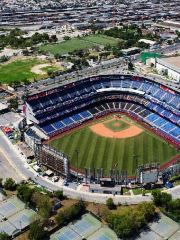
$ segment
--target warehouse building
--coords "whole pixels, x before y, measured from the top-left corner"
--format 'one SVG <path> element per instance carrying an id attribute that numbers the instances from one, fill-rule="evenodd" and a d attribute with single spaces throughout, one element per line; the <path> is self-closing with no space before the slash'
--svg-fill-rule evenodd
<path id="1" fill-rule="evenodd" d="M 167 75 L 171 78 L 176 80 L 179 81 L 180 81 L 180 56 L 169 56 L 171 57 L 156 58 L 155 63 L 155 67 L 160 74 Z"/>

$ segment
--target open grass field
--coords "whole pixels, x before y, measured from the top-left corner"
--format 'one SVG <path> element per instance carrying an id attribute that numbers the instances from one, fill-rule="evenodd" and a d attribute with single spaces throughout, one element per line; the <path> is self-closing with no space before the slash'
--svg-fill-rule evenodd
<path id="1" fill-rule="evenodd" d="M 99 34 L 95 34 L 97 35 L 92 35 L 79 38 L 75 38 L 61 42 L 57 44 L 51 45 L 50 44 L 41 46 L 40 49 L 49 52 L 54 55 L 58 53 L 59 54 L 65 54 L 71 52 L 75 50 L 85 49 L 89 49 L 96 45 L 108 45 L 106 44 L 114 45 L 118 43 L 118 41 L 117 39 L 106 36 Z"/>
<path id="2" fill-rule="evenodd" d="M 58 53 L 59 54 L 65 54 L 71 52 L 75 50 L 86 49 L 92 48 L 95 44 L 90 42 L 82 41 L 82 40 L 78 38 L 73 38 L 75 39 L 72 39 L 58 43 L 59 44 L 49 45 L 44 45 L 40 47 L 40 50 L 44 50 L 48 52 L 49 52 L 54 55 Z"/>
<path id="3" fill-rule="evenodd" d="M 97 44 L 104 45 L 104 46 L 108 44 L 112 45 L 116 45 L 119 41 L 118 39 L 111 37 L 106 36 L 101 34 L 96 34 L 88 36 L 87 36 L 80 38 L 83 40 L 92 42 Z"/>
<path id="4" fill-rule="evenodd" d="M 114 116 L 112 115 L 90 124 L 67 134 L 49 142 L 50 145 L 60 149 L 68 155 L 70 156 L 71 162 L 71 166 L 76 167 L 76 155 L 74 151 L 76 149 L 80 151 L 79 158 L 79 169 L 84 171 L 84 167 L 104 168 L 105 174 L 107 173 L 107 169 L 113 169 L 113 164 L 118 163 L 118 168 L 121 170 L 128 170 L 128 176 L 131 176 L 135 174 L 136 162 L 132 155 L 141 155 L 138 159 L 138 165 L 149 163 L 158 162 L 162 165 L 178 155 L 179 155 L 177 149 L 172 146 L 168 144 L 162 139 L 146 129 L 134 122 L 129 118 L 123 115 L 122 118 L 132 124 L 132 123 L 143 130 L 142 132 L 134 137 L 124 138 L 110 138 L 101 136 L 97 134 L 90 129 L 90 126 L 97 124 L 97 123 L 106 121 L 110 119 L 114 121 Z M 113 130 L 110 125 L 111 130 Z"/>
<path id="5" fill-rule="evenodd" d="M 8 84 L 14 81 L 14 80 L 21 81 L 25 78 L 29 79 L 33 79 L 35 76 L 38 80 L 38 77 L 42 77 L 42 75 L 39 75 L 34 73 L 30 71 L 33 66 L 40 64 L 47 63 L 47 61 L 38 59 L 36 58 L 30 58 L 26 60 L 20 60 L 11 62 L 8 64 L 4 64 L 0 65 L 0 82 L 6 83 Z"/>

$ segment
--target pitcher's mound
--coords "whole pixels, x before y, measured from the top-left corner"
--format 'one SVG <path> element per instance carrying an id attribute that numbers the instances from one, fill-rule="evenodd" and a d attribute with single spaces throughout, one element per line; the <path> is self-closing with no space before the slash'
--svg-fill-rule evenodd
<path id="1" fill-rule="evenodd" d="M 120 124 L 118 123 L 116 123 L 113 125 L 118 127 Z"/>

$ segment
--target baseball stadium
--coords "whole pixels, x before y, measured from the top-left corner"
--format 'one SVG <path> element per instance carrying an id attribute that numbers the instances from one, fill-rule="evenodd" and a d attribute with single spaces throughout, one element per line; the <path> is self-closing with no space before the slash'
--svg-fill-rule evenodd
<path id="1" fill-rule="evenodd" d="M 42 164 L 61 174 L 65 171 L 67 174 L 67 169 L 76 170 L 77 151 L 79 156 L 78 164 L 79 170 L 83 173 L 85 168 L 103 168 L 106 176 L 108 169 L 115 169 L 126 170 L 129 177 L 134 175 L 138 165 L 149 164 L 159 162 L 162 169 L 180 160 L 180 96 L 176 91 L 159 83 L 154 80 L 143 77 L 125 74 L 115 74 L 111 75 L 103 75 L 87 77 L 69 82 L 63 82 L 28 95 L 26 102 L 26 120 L 34 126 L 27 129 L 26 134 L 28 138 L 32 137 L 34 132 L 43 140 L 43 145 L 38 146 L 40 159 Z M 44 156 L 45 152 L 52 150 L 60 153 L 61 163 L 59 167 L 56 159 L 51 159 Z"/>

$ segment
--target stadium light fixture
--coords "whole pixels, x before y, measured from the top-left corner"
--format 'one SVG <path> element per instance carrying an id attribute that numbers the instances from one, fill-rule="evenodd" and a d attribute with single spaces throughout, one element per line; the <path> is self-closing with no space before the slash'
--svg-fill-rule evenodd
<path id="1" fill-rule="evenodd" d="M 136 181 L 137 176 L 137 172 L 138 158 L 141 156 L 139 155 L 133 155 L 133 157 L 134 157 L 136 161 L 136 166 L 135 175 L 134 186 Z"/>
<path id="2" fill-rule="evenodd" d="M 77 184 L 78 182 L 78 158 L 80 151 L 76 150 L 73 151 L 76 152 L 77 156 L 77 160 L 76 164 L 77 170 Z"/>

